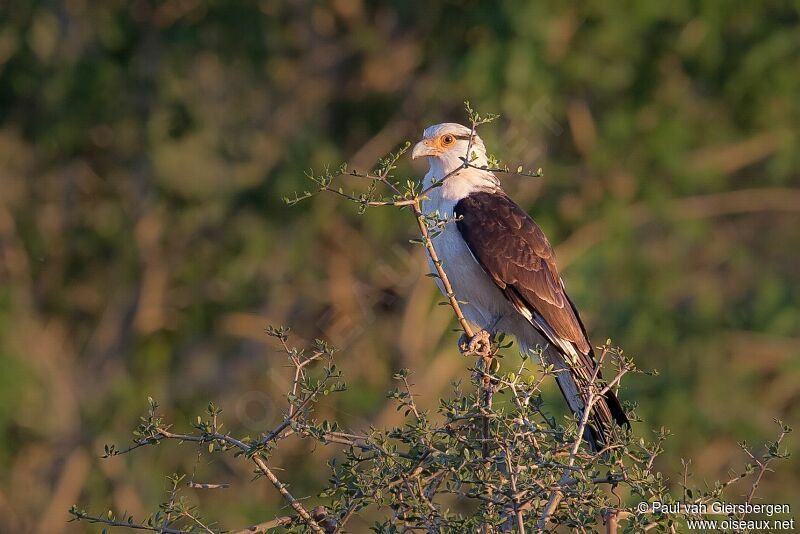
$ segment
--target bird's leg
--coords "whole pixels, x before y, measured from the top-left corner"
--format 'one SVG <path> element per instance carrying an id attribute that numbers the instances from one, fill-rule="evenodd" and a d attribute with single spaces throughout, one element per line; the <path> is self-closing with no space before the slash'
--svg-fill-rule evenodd
<path id="1" fill-rule="evenodd" d="M 462 353 L 466 355 L 475 354 L 483 358 L 489 358 L 492 354 L 492 348 L 491 344 L 492 336 L 488 331 L 482 329 L 470 338 L 463 334 L 460 339 L 458 345 Z"/>

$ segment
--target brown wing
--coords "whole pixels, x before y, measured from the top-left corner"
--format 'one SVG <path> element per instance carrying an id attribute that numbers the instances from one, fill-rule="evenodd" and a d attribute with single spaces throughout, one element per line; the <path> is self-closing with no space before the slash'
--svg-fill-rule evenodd
<path id="1" fill-rule="evenodd" d="M 540 227 L 517 205 L 503 193 L 476 192 L 462 199 L 455 205 L 455 214 L 461 218 L 457 221 L 458 229 L 476 259 L 519 310 L 522 305 L 532 314 L 537 313 L 558 338 L 549 340 L 558 345 L 565 341 L 573 343 L 580 353 L 587 356 L 592 351 L 583 326 L 565 291 L 557 269 L 552 248 Z M 552 338 L 551 333 L 543 332 L 546 337 Z"/>
<path id="2" fill-rule="evenodd" d="M 557 269 L 552 248 L 543 232 L 525 212 L 503 193 L 476 192 L 460 200 L 455 207 L 458 229 L 474 257 L 520 313 L 570 362 L 568 375 L 558 374 L 557 381 L 571 409 L 579 416 L 588 401 L 587 387 L 595 371 L 596 362 L 584 327 L 573 304 L 567 295 Z M 600 450 L 606 441 L 606 434 L 614 424 L 630 426 L 626 414 L 613 392 L 608 391 L 592 410 L 592 422 L 586 430 L 586 438 L 595 452 Z"/>

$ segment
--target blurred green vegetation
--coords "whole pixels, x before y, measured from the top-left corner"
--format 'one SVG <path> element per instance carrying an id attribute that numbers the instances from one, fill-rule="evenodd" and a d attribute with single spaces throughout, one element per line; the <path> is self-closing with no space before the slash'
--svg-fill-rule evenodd
<path id="1" fill-rule="evenodd" d="M 390 209 L 357 216 L 352 207 L 323 196 L 290 210 L 280 197 L 305 187 L 303 170 L 346 161 L 363 169 L 432 122 L 463 121 L 463 100 L 503 118 L 481 131 L 488 148 L 506 162 L 544 169 L 544 179 L 505 179 L 506 188 L 546 230 L 556 246 L 567 284 L 596 344 L 610 336 L 645 368 L 658 368 L 660 376 L 631 379 L 621 397 L 639 403 L 642 435 L 664 425 L 674 430 L 660 467 L 678 483 L 681 457 L 693 458 L 692 472 L 713 481 L 743 461 L 736 441 L 773 438 L 772 417 L 797 423 L 800 371 L 800 8 L 796 2 L 470 1 L 428 2 L 343 0 L 280 2 L 64 0 L 0 4 L 0 532 L 83 532 L 88 526 L 63 523 L 74 501 L 144 515 L 162 498 L 167 474 L 178 470 L 234 487 L 194 496 L 230 528 L 269 518 L 282 504 L 277 494 L 237 461 L 219 464 L 169 445 L 101 462 L 102 444 L 126 442 L 151 394 L 175 421 L 192 417 L 213 399 L 240 428 L 255 433 L 279 420 L 287 368 L 262 330 L 268 323 L 292 325 L 300 340 L 324 337 L 344 350 L 339 362 L 351 387 L 338 401 L 323 402 L 324 415 L 354 429 L 398 421 L 383 397 L 398 367 L 414 368 L 421 405 L 432 407 L 451 379 L 467 377 L 467 364 L 454 350 L 453 322 L 425 274 L 421 252 L 408 244 L 412 220 Z M 299 448 L 279 452 L 275 460 L 298 495 L 313 492 L 325 478 L 328 450 Z M 765 479 L 760 493 L 767 502 L 790 502 L 796 510 L 800 468 L 792 460 Z M 402 171 L 416 177 L 424 171 L 405 163 Z"/>

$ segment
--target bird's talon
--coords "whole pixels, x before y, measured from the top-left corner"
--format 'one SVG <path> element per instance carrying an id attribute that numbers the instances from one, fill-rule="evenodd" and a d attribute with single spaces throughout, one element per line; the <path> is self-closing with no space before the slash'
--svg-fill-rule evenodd
<path id="1" fill-rule="evenodd" d="M 481 330 L 470 338 L 467 337 L 466 334 L 462 335 L 459 341 L 459 348 L 465 355 L 474 354 L 485 358 L 491 356 L 492 349 L 491 344 L 491 336 L 489 332 L 485 330 Z"/>

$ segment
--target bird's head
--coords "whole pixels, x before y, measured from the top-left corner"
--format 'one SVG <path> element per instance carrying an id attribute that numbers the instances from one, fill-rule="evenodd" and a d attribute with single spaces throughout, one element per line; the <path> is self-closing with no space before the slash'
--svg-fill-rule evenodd
<path id="1" fill-rule="evenodd" d="M 483 142 L 480 137 L 469 128 L 458 123 L 443 123 L 428 127 L 424 131 L 421 139 L 414 147 L 411 155 L 413 159 L 425 156 L 429 158 L 431 169 L 440 178 L 463 165 L 465 157 L 471 164 L 479 167 L 487 164 L 486 150 Z M 470 144 L 470 135 L 473 139 Z M 470 155 L 466 154 L 469 149 Z"/>

